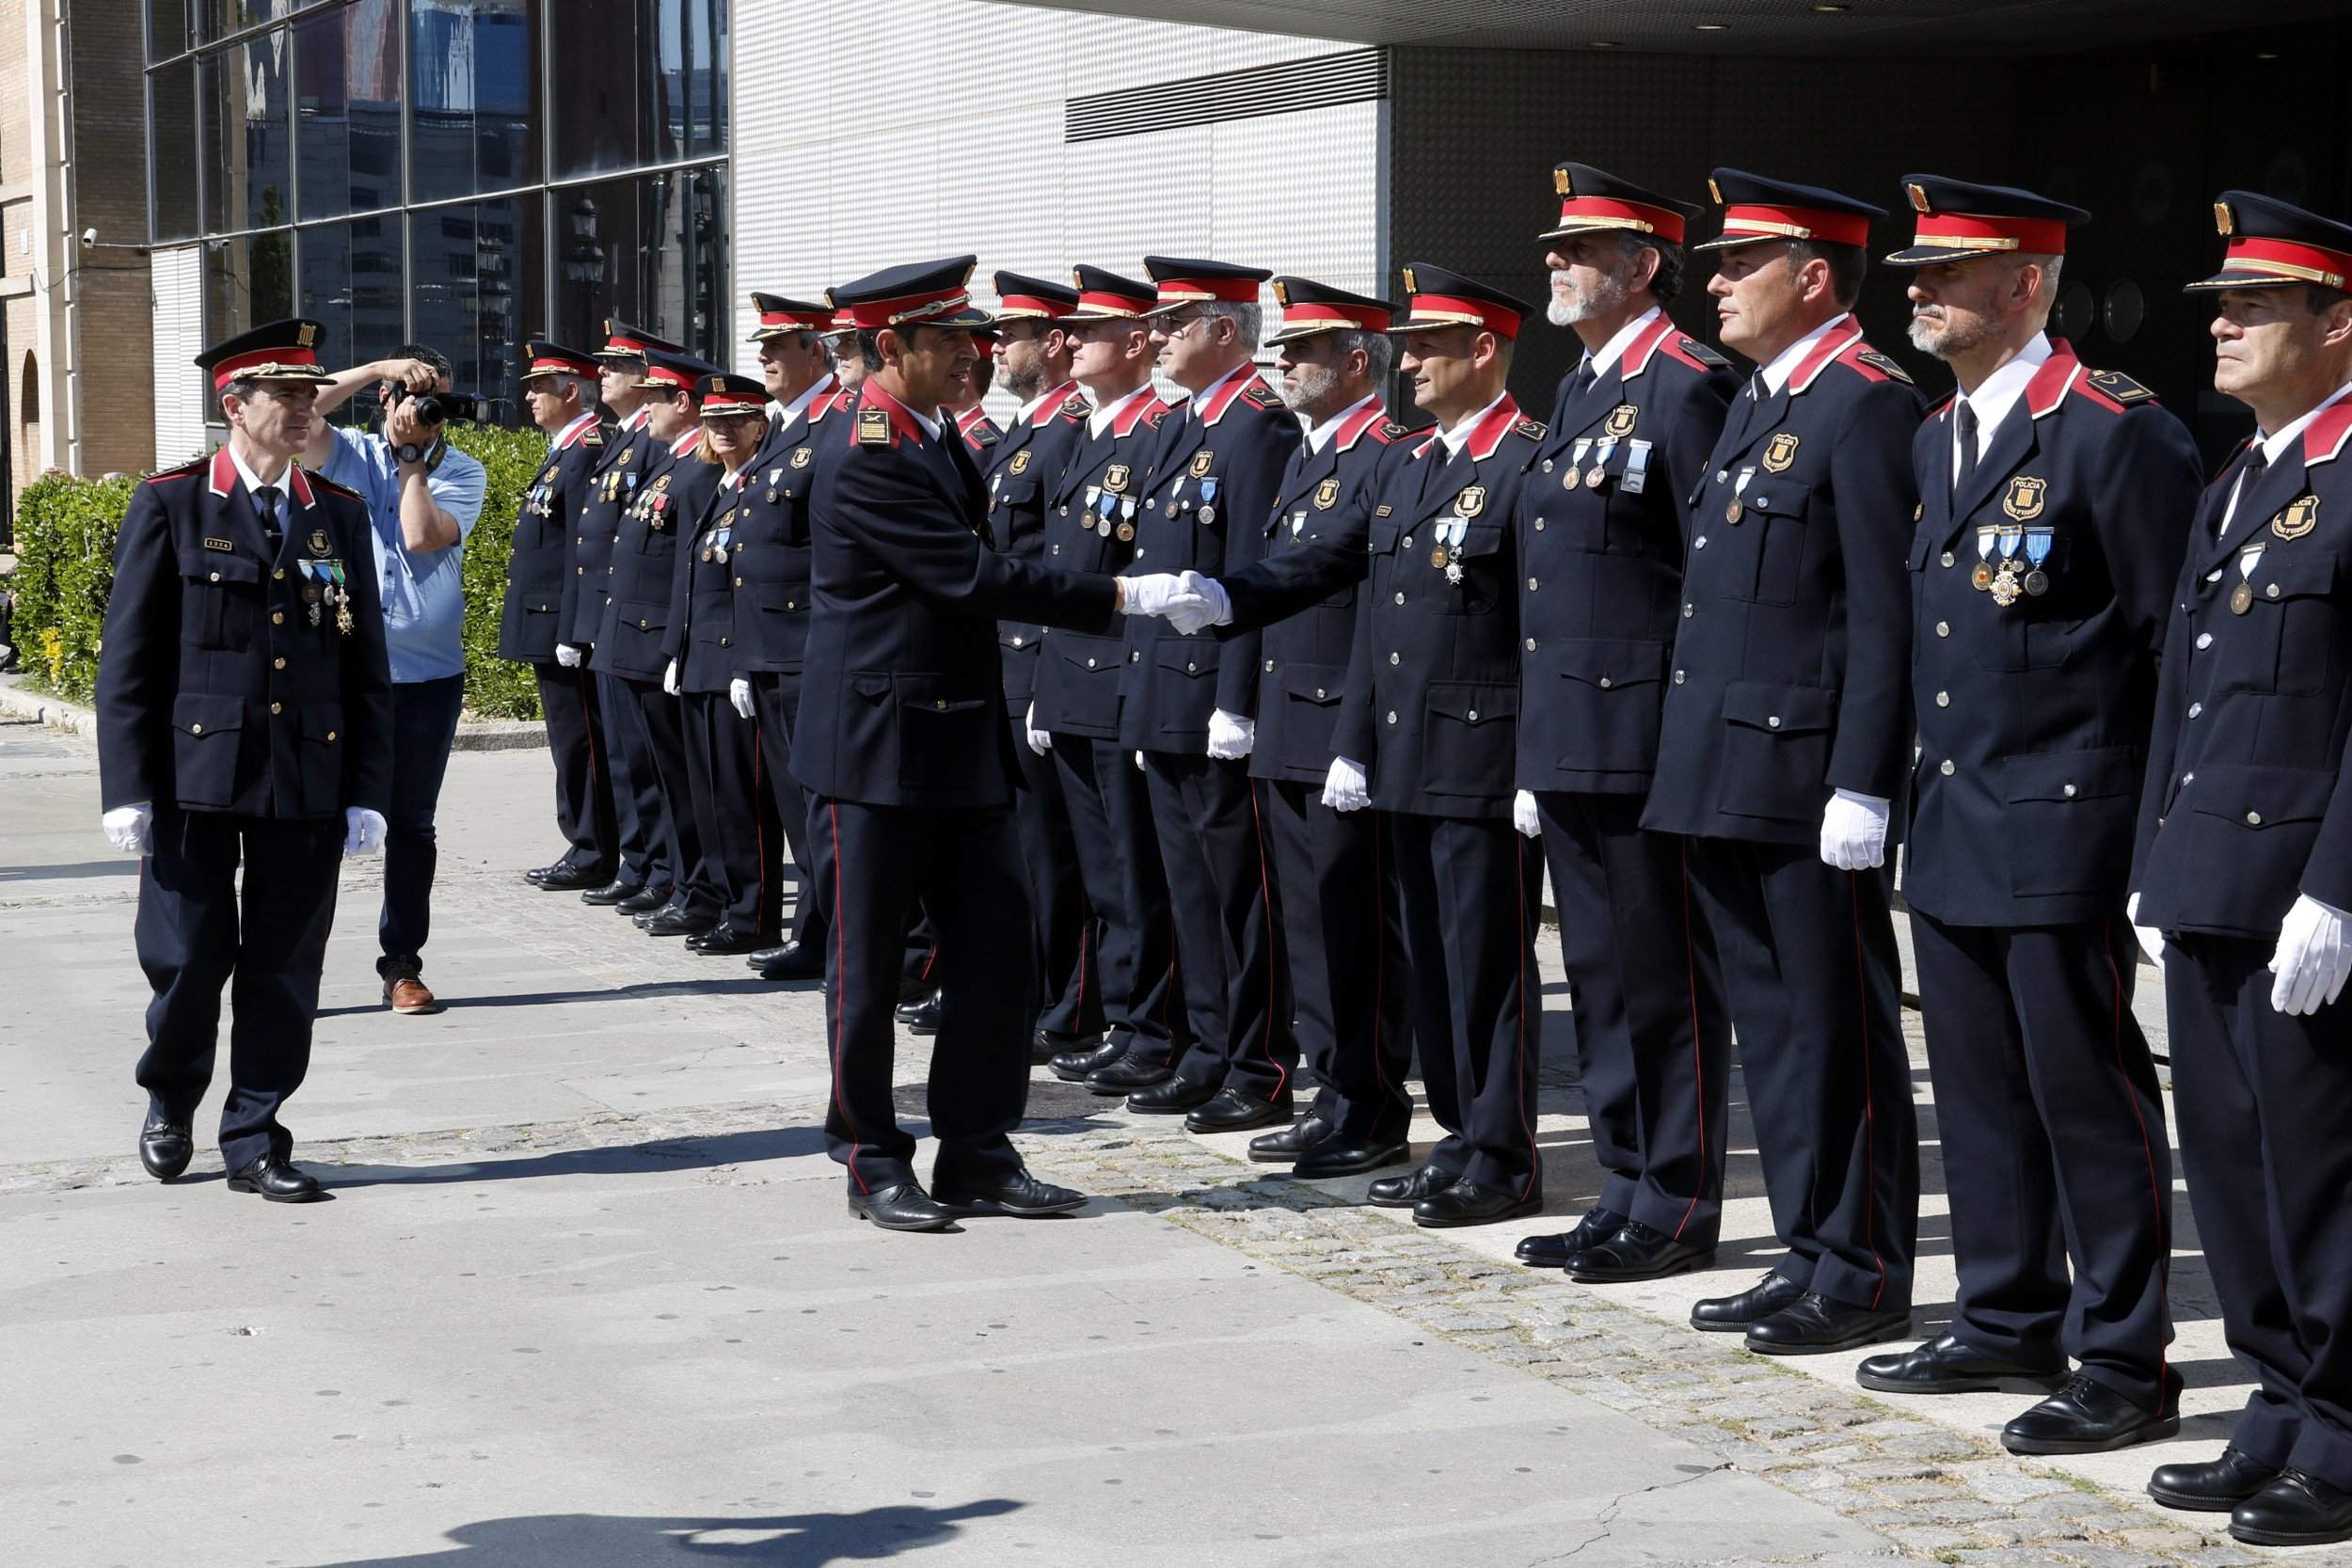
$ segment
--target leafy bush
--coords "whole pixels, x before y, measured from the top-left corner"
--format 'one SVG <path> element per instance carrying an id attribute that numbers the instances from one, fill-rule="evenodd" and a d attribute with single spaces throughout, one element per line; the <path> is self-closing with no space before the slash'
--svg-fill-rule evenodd
<path id="1" fill-rule="evenodd" d="M 541 717 L 534 676 L 529 665 L 500 660 L 496 654 L 514 527 L 524 492 L 532 483 L 548 451 L 547 436 L 536 429 L 514 430 L 463 424 L 453 428 L 452 444 L 480 461 L 486 471 L 485 496 L 481 516 L 467 542 L 463 564 L 467 705 L 472 711 L 485 717 L 530 720 Z"/>

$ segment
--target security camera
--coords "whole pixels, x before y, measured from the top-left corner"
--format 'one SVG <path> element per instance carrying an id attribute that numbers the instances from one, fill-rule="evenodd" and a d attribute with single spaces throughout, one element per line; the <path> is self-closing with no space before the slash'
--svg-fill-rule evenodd
<path id="1" fill-rule="evenodd" d="M 93 247 L 98 245 L 99 230 L 94 227 L 85 228 L 80 237 L 82 245 L 86 248 Z"/>

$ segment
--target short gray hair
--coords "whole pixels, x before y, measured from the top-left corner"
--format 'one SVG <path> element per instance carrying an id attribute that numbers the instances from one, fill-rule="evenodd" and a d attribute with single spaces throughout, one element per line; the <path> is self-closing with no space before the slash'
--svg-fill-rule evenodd
<path id="1" fill-rule="evenodd" d="M 1349 328 L 1335 334 L 1335 348 L 1341 357 L 1359 349 L 1366 355 L 1368 378 L 1376 383 L 1385 380 L 1393 366 L 1395 341 L 1389 333 Z"/>
<path id="2" fill-rule="evenodd" d="M 1263 312 L 1260 304 L 1214 301 L 1205 303 L 1200 308 L 1202 318 L 1207 320 L 1223 319 L 1233 323 L 1237 337 L 1248 349 L 1255 351 L 1260 344 L 1263 328 Z"/>

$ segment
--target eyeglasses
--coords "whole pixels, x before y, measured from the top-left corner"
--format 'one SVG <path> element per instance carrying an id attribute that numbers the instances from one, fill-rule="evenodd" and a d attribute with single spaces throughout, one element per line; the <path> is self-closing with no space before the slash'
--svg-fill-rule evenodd
<path id="1" fill-rule="evenodd" d="M 1183 336 L 1193 326 L 1208 319 L 1204 314 L 1191 313 L 1163 319 L 1154 325 L 1154 330 L 1167 339 L 1172 341 Z"/>

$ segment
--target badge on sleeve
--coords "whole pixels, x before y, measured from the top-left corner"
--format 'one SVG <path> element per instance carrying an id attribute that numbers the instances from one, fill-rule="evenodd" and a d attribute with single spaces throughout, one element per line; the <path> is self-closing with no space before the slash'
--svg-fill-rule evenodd
<path id="1" fill-rule="evenodd" d="M 1337 477 L 1324 479 L 1313 494 L 1313 503 L 1316 508 L 1327 510 L 1335 504 L 1341 491 L 1341 482 Z"/>
<path id="2" fill-rule="evenodd" d="M 2308 534 L 2315 528 L 2319 502 L 2315 496 L 2307 494 L 2293 500 L 2270 524 L 2271 531 L 2281 540 L 2294 540 Z"/>
<path id="3" fill-rule="evenodd" d="M 1783 431 L 1773 434 L 1766 443 L 1761 459 L 1762 467 L 1769 473 L 1782 473 L 1791 466 L 1801 444 L 1801 437 L 1794 433 Z"/>
<path id="4" fill-rule="evenodd" d="M 2038 516 L 2043 511 L 2047 483 L 2044 479 L 2028 476 L 2015 476 L 2010 482 L 2010 487 L 2003 499 L 2003 509 L 2010 517 L 2023 521 Z"/>

